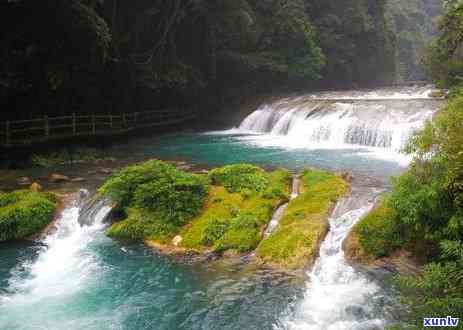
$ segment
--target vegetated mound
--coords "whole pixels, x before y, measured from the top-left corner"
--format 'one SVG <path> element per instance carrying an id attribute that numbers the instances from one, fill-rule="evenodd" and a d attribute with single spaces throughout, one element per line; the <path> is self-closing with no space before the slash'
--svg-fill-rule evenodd
<path id="1" fill-rule="evenodd" d="M 301 180 L 300 195 L 290 203 L 284 213 L 277 230 L 261 243 L 257 249 L 257 256 L 265 263 L 292 269 L 301 268 L 313 262 L 318 253 L 320 245 L 329 228 L 328 219 L 333 206 L 337 200 L 349 192 L 349 184 L 342 178 L 328 172 L 310 169 L 302 172 Z"/>
<path id="2" fill-rule="evenodd" d="M 57 205 L 55 196 L 50 193 L 36 192 L 28 190 L 20 190 L 0 195 L 0 242 L 18 239 L 23 239 L 39 232 L 48 224 L 53 220 L 53 215 Z"/>
<path id="3" fill-rule="evenodd" d="M 109 236 L 125 239 L 142 240 L 151 245 L 179 252 L 196 251 L 194 252 L 244 253 L 257 249 L 257 255 L 261 261 L 268 264 L 288 268 L 301 268 L 312 262 L 318 253 L 319 246 L 328 231 L 328 218 L 335 202 L 349 191 L 349 185 L 344 179 L 328 172 L 311 169 L 303 171 L 301 178 L 301 195 L 290 202 L 275 232 L 265 239 L 263 233 L 277 208 L 289 200 L 291 177 L 291 173 L 283 168 L 268 172 L 256 166 L 248 164 L 236 164 L 214 169 L 207 174 L 193 174 L 184 172 L 162 161 L 153 160 L 145 163 L 127 167 L 109 179 L 99 190 L 102 195 L 112 198 L 117 204 L 122 220 L 113 224 L 108 232 Z"/>
<path id="4" fill-rule="evenodd" d="M 186 173 L 162 161 L 154 160 L 145 163 L 127 167 L 111 178 L 99 189 L 100 194 L 110 197 L 118 204 L 123 220 L 112 225 L 108 233 L 110 236 L 127 239 L 149 241 L 167 245 L 177 245 L 185 249 L 201 251 L 221 251 L 232 250 L 243 252 L 254 249 L 260 240 L 262 232 L 277 206 L 288 199 L 290 174 L 287 170 L 277 170 L 269 173 L 256 166 L 244 164 L 231 165 L 212 170 L 208 175 Z M 171 242 L 176 237 L 176 243 Z"/>

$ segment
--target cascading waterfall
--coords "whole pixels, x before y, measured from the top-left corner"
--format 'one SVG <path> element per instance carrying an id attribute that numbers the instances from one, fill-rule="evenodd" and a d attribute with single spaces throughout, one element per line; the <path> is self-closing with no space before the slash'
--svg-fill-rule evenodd
<path id="1" fill-rule="evenodd" d="M 101 232 L 105 226 L 104 221 L 112 208 L 106 200 L 94 204 L 93 209 L 88 213 L 93 217 L 88 225 L 80 225 L 78 221 L 81 208 L 78 200 L 74 199 L 68 203 L 57 222 L 56 231 L 45 238 L 43 242 L 44 246 L 35 261 L 19 265 L 20 270 L 13 271 L 6 294 L 0 297 L 0 328 L 4 329 L 17 327 L 16 321 L 20 322 L 24 313 L 34 314 L 42 305 L 54 300 L 65 303 L 66 299 L 87 286 L 90 278 L 97 273 L 99 266 L 95 254 L 89 251 L 89 246 Z M 17 318 L 11 317 L 18 314 Z"/>
<path id="2" fill-rule="evenodd" d="M 242 131 L 247 132 L 264 133 L 285 138 L 285 145 L 299 147 L 310 147 L 319 146 L 335 148 L 342 148 L 355 146 L 380 148 L 396 152 L 402 150 L 413 133 L 418 129 L 422 127 L 425 121 L 432 118 L 443 100 L 425 97 L 430 90 L 411 90 L 413 91 L 386 95 L 376 92 L 361 94 L 349 92 L 341 93 L 323 93 L 284 99 L 271 104 L 265 104 L 245 118 L 238 128 Z"/>
<path id="3" fill-rule="evenodd" d="M 370 188 L 366 190 L 354 191 L 351 196 L 340 201 L 337 205 L 330 219 L 330 231 L 321 246 L 320 255 L 312 269 L 308 274 L 309 280 L 303 300 L 296 307 L 294 313 L 283 321 L 285 330 L 338 330 L 361 329 L 381 329 L 385 326 L 387 313 L 384 309 L 384 301 L 385 297 L 379 286 L 373 281 L 347 264 L 342 247 L 343 242 L 353 225 L 371 210 L 380 191 Z"/>

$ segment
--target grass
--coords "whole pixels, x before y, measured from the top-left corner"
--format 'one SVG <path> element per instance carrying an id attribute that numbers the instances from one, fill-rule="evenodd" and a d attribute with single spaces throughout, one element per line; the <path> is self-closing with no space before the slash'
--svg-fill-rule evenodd
<path id="1" fill-rule="evenodd" d="M 48 224 L 53 220 L 53 215 L 56 208 L 56 200 L 53 194 L 29 191 L 30 190 L 21 190 L 0 195 L 0 242 L 10 240 L 23 239 L 39 232 Z"/>
<path id="2" fill-rule="evenodd" d="M 261 238 L 261 232 L 271 218 L 276 208 L 283 202 L 288 199 L 289 191 L 290 173 L 285 170 L 277 170 L 270 173 L 265 173 L 265 178 L 268 183 L 260 192 L 247 189 L 237 192 L 231 192 L 224 186 L 212 185 L 203 212 L 188 225 L 184 227 L 180 234 L 183 239 L 181 244 L 184 248 L 200 250 L 207 249 L 219 251 L 233 250 L 239 252 L 244 252 L 252 250 L 257 246 Z M 215 236 L 209 234 L 215 232 L 219 233 Z"/>
<path id="3" fill-rule="evenodd" d="M 277 230 L 261 243 L 257 249 L 257 256 L 266 263 L 293 269 L 300 268 L 312 262 L 318 253 L 319 244 L 326 234 L 329 226 L 328 219 L 332 207 L 337 200 L 349 191 L 349 184 L 341 178 L 328 172 L 310 169 L 302 172 L 301 179 L 300 195 L 290 203 L 284 213 Z"/>
<path id="4" fill-rule="evenodd" d="M 362 262 L 368 262 L 382 257 L 389 256 L 390 254 L 403 246 L 404 242 L 400 234 L 399 225 L 396 220 L 397 215 L 394 210 L 387 206 L 387 201 L 383 200 L 378 206 L 356 224 L 345 243 L 345 250 L 349 258 Z"/>

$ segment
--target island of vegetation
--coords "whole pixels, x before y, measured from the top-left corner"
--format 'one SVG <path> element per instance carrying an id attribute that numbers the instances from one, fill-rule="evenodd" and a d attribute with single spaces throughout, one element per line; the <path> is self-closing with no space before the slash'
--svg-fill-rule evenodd
<path id="1" fill-rule="evenodd" d="M 38 192 L 30 190 L 19 190 L 8 193 L 0 194 L 0 242 L 22 239 L 24 239 L 41 232 L 48 224 L 52 222 L 57 203 L 56 198 L 53 194 L 49 193 Z"/>
<path id="2" fill-rule="evenodd" d="M 115 201 L 122 220 L 114 223 L 107 232 L 109 236 L 122 239 L 141 240 L 152 246 L 177 252 L 216 253 L 232 255 L 250 252 L 257 249 L 257 256 L 261 261 L 278 267 L 301 268 L 310 263 L 318 252 L 319 245 L 328 230 L 328 218 L 331 207 L 337 199 L 348 192 L 349 186 L 343 179 L 327 172 L 309 169 L 302 172 L 302 184 L 300 196 L 290 202 L 278 228 L 268 238 L 264 239 L 264 231 L 277 207 L 289 201 L 291 173 L 283 168 L 268 172 L 254 165 L 244 164 L 229 165 L 211 170 L 208 174 L 195 174 L 182 171 L 170 164 L 157 160 L 152 160 L 147 162 L 127 167 L 109 179 L 99 190 L 100 194 Z"/>

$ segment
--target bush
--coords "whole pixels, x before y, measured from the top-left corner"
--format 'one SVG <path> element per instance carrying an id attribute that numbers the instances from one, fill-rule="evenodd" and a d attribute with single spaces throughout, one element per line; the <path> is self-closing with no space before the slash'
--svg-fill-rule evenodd
<path id="1" fill-rule="evenodd" d="M 180 171 L 174 167 L 161 161 L 154 160 L 141 164 L 127 167 L 111 178 L 99 189 L 100 194 L 111 198 L 118 203 L 119 208 L 125 211 L 127 218 L 123 223 L 114 225 L 109 231 L 109 235 L 133 239 L 143 239 L 149 237 L 158 237 L 165 239 L 168 232 L 175 234 L 180 226 L 184 225 L 201 211 L 208 192 L 207 178 L 201 176 Z"/>
<path id="2" fill-rule="evenodd" d="M 54 195 L 44 193 L 22 190 L 0 195 L 0 242 L 15 239 L 21 239 L 39 232 L 43 228 L 52 221 L 54 212 L 56 207 L 56 201 Z"/>
<path id="3" fill-rule="evenodd" d="M 211 246 L 219 239 L 223 236 L 230 226 L 229 221 L 223 219 L 213 218 L 208 221 L 203 233 L 201 240 L 205 246 Z"/>
<path id="4" fill-rule="evenodd" d="M 357 224 L 354 228 L 355 233 L 358 234 L 360 246 L 364 249 L 367 254 L 376 258 L 387 256 L 395 250 L 401 247 L 404 243 L 403 234 L 400 230 L 395 210 L 385 206 L 383 201 L 383 203 L 372 211 Z"/>
<path id="5" fill-rule="evenodd" d="M 222 185 L 230 192 L 244 192 L 249 196 L 249 191 L 257 192 L 261 192 L 265 190 L 269 184 L 268 174 L 262 169 L 256 166 L 247 164 L 235 164 L 212 170 L 209 174 L 210 181 L 214 185 Z"/>
<path id="6" fill-rule="evenodd" d="M 179 225 L 185 224 L 186 221 L 197 215 L 202 208 L 208 190 L 207 183 L 205 179 L 196 175 L 184 173 L 179 173 L 173 178 L 164 178 L 160 180 L 147 183 L 140 185 L 136 190 L 134 196 L 135 204 L 140 208 L 146 208 L 151 210 L 155 210 L 163 216 Z"/>
<path id="7" fill-rule="evenodd" d="M 136 240 L 151 239 L 158 240 L 162 242 L 167 242 L 178 230 L 178 226 L 175 224 L 167 221 L 158 213 L 145 209 L 129 208 L 127 211 L 128 215 L 126 219 L 111 226 L 108 232 L 108 236 L 131 240 Z"/>

